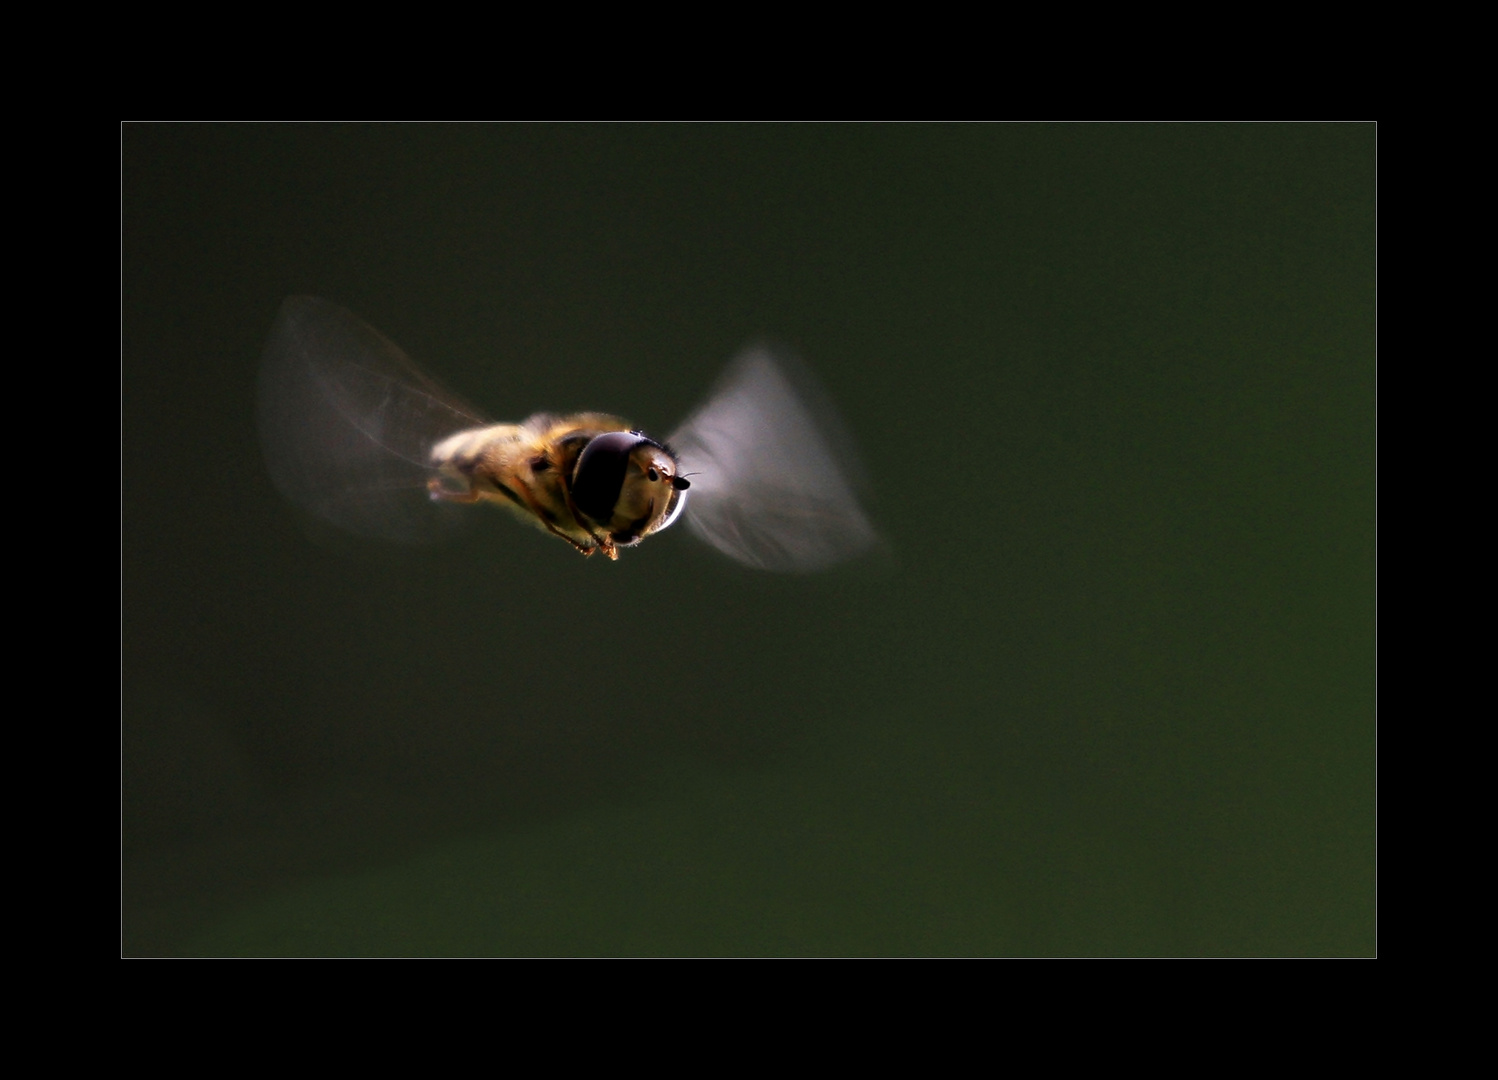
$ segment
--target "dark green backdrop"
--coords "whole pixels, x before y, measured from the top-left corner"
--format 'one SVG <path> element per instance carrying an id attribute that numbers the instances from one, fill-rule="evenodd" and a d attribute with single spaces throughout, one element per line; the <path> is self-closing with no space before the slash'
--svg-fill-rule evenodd
<path id="1" fill-rule="evenodd" d="M 152 126 L 123 128 L 123 948 L 127 954 L 1370 954 L 1375 950 L 1376 130 L 1373 126 Z M 252 416 L 258 353 L 282 297 L 305 291 L 355 309 L 464 395 L 509 420 L 539 408 L 601 408 L 667 432 L 743 342 L 769 333 L 798 347 L 839 404 L 868 464 L 889 557 L 813 579 L 767 578 L 724 562 L 675 531 L 606 564 L 488 511 L 454 544 L 418 553 L 313 543 L 262 470 Z"/>

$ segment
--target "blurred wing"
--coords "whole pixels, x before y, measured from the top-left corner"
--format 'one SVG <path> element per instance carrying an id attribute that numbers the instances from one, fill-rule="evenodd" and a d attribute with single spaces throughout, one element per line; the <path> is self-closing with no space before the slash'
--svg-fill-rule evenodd
<path id="1" fill-rule="evenodd" d="M 725 373 L 712 396 L 669 441 L 691 483 L 683 516 L 694 534 L 732 558 L 756 568 L 779 571 L 813 571 L 858 555 L 879 540 L 853 491 L 858 468 L 839 420 L 810 375 L 794 359 L 758 346 L 740 355 Z"/>
<path id="2" fill-rule="evenodd" d="M 275 486 L 290 500 L 318 517 L 359 535 L 405 542 L 433 540 L 451 521 L 448 506 L 430 501 L 425 484 L 434 473 L 428 459 L 431 445 L 453 432 L 485 423 L 478 415 L 418 369 L 399 347 L 344 308 L 314 297 L 296 296 L 284 301 L 263 354 L 259 388 L 258 420 L 264 456 Z"/>

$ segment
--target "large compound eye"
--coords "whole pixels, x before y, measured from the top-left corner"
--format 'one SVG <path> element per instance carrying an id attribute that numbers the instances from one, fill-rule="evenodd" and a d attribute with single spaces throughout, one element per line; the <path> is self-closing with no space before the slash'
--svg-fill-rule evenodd
<path id="1" fill-rule="evenodd" d="M 572 498 L 578 509 L 599 524 L 610 522 L 621 491 L 632 451 L 645 440 L 630 432 L 613 432 L 597 436 L 590 441 L 580 454 L 573 477 Z"/>

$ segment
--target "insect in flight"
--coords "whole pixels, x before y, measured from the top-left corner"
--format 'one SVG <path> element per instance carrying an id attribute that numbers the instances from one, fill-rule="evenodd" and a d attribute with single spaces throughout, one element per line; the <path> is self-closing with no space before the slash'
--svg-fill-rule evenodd
<path id="1" fill-rule="evenodd" d="M 499 503 L 583 553 L 617 559 L 619 551 L 682 520 L 696 536 L 740 563 L 768 570 L 800 571 L 824 568 L 872 548 L 878 537 L 852 489 L 856 466 L 814 382 L 791 361 L 764 348 L 748 349 L 729 366 L 712 395 L 667 441 L 657 441 L 619 417 L 602 413 L 536 414 L 517 424 L 492 424 L 418 368 L 399 347 L 353 314 L 325 300 L 299 295 L 284 301 L 263 354 L 259 393 L 259 423 L 266 462 L 278 490 L 306 511 L 359 535 L 408 542 L 426 541 L 442 530 L 452 507 L 484 501 Z"/>

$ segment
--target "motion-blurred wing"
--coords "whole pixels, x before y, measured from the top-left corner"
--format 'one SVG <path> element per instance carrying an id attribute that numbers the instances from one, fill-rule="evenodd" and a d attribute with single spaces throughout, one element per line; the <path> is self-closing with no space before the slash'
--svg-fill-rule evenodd
<path id="1" fill-rule="evenodd" d="M 810 376 L 794 359 L 759 346 L 742 353 L 729 367 L 711 397 L 669 441 L 691 483 L 683 516 L 694 533 L 725 554 L 752 567 L 780 571 L 816 571 L 859 554 L 877 543 L 878 536 L 854 494 L 853 485 L 858 469 L 839 421 Z"/>
<path id="2" fill-rule="evenodd" d="M 455 431 L 483 425 L 482 419 L 414 365 L 399 347 L 344 308 L 314 297 L 296 296 L 284 301 L 263 354 L 259 388 L 258 421 L 266 463 L 277 488 L 290 500 L 318 517 L 362 536 L 407 542 L 434 540 L 451 519 L 446 504 L 434 504 L 427 496 L 426 482 L 433 474 L 428 455 L 433 444 Z"/>

